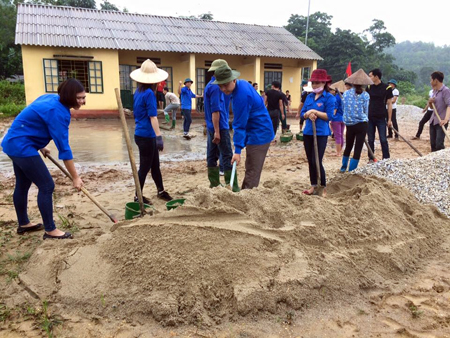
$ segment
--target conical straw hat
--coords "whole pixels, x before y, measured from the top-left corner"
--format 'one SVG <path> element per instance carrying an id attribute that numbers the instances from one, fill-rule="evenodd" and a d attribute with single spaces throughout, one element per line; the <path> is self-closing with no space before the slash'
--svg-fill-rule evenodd
<path id="1" fill-rule="evenodd" d="M 371 85 L 374 83 L 373 82 L 370 78 L 363 70 L 364 69 L 360 69 L 354 73 L 346 79 L 345 80 L 346 83 L 349 83 L 355 85 Z"/>
<path id="2" fill-rule="evenodd" d="M 342 93 L 346 91 L 346 89 L 345 84 L 343 80 L 341 80 L 339 81 L 334 83 L 329 86 L 329 87 L 337 89 L 338 91 Z"/>
<path id="3" fill-rule="evenodd" d="M 157 68 L 154 62 L 149 59 L 143 62 L 140 68 L 133 71 L 130 76 L 135 82 L 150 84 L 154 83 L 158 83 L 167 79 L 168 77 L 168 73 L 161 69 Z"/>

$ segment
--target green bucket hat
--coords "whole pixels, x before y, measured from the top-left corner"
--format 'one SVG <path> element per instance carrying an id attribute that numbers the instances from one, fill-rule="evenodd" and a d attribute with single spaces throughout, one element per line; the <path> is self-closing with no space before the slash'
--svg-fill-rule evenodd
<path id="1" fill-rule="evenodd" d="M 188 81 L 189 82 L 193 83 L 193 80 L 189 78 L 186 78 L 184 82 L 185 85 Z"/>
<path id="2" fill-rule="evenodd" d="M 214 74 L 216 78 L 216 80 L 212 83 L 215 84 L 224 84 L 236 79 L 240 76 L 240 72 L 232 70 L 229 66 L 222 66 L 216 69 Z"/>
<path id="3" fill-rule="evenodd" d="M 213 61 L 210 68 L 209 67 L 208 72 L 213 71 L 214 71 L 218 68 L 222 67 L 223 66 L 228 66 L 228 64 L 226 60 L 221 59 L 217 59 Z"/>

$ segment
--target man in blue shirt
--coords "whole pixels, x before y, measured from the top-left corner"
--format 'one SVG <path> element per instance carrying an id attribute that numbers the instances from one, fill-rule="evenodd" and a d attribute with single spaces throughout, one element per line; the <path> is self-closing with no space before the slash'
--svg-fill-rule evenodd
<path id="1" fill-rule="evenodd" d="M 232 165 L 231 167 L 232 150 L 229 129 L 229 115 L 230 95 L 224 95 L 217 84 L 213 84 L 215 77 L 213 76 L 205 88 L 204 93 L 204 99 L 205 117 L 207 132 L 207 158 L 208 176 L 211 188 L 220 185 L 220 179 L 219 168 L 216 163 L 221 155 L 221 163 L 223 163 L 225 180 L 227 186 L 230 182 Z M 218 68 L 222 66 L 229 66 L 225 60 L 217 59 L 212 64 L 208 72 L 213 72 Z M 233 191 L 237 192 L 240 191 L 237 179 L 237 175 L 234 175 Z"/>
<path id="2" fill-rule="evenodd" d="M 193 82 L 190 78 L 186 78 L 184 82 L 184 87 L 181 86 L 183 82 L 179 82 L 178 94 L 180 95 L 181 99 L 181 112 L 184 117 L 183 127 L 184 135 L 185 139 L 190 139 L 189 131 L 192 120 L 191 114 L 192 112 L 192 99 L 202 97 L 202 96 L 197 95 L 191 91 L 191 87 Z"/>
<path id="3" fill-rule="evenodd" d="M 223 66 L 215 69 L 215 75 L 216 79 L 212 84 L 218 84 L 222 92 L 226 95 L 231 95 L 232 105 L 234 117 L 233 122 L 233 127 L 234 133 L 233 140 L 235 148 L 234 154 L 231 162 L 239 164 L 241 157 L 242 148 L 246 148 L 245 178 L 242 185 L 242 189 L 251 189 L 259 185 L 262 170 L 267 152 L 274 135 L 272 124 L 269 114 L 262 98 L 246 80 L 237 80 L 240 74 L 227 66 Z"/>

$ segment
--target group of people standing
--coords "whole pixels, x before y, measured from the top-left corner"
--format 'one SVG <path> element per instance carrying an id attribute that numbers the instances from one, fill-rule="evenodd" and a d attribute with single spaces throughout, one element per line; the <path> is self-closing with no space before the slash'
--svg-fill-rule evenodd
<path id="1" fill-rule="evenodd" d="M 208 71 L 214 74 L 204 90 L 205 119 L 207 128 L 207 164 L 210 187 L 220 186 L 218 159 L 223 162 L 225 179 L 235 193 L 242 189 L 251 189 L 258 186 L 267 153 L 276 132 L 274 120 L 285 117 L 279 83 L 275 82 L 267 93 L 267 100 L 247 81 L 239 79 L 240 73 L 231 69 L 225 60 L 219 59 L 214 61 Z M 341 95 L 335 88 L 330 88 L 331 78 L 323 68 L 312 71 L 306 94 L 302 94 L 302 100 L 297 117 L 306 122 L 303 132 L 304 146 L 308 162 L 311 187 L 302 193 L 312 196 L 318 184 L 317 167 L 320 171 L 320 185 L 325 188 L 322 195 L 326 197 L 326 174 L 322 162 L 330 133 L 330 120 L 334 132 L 338 155 L 343 144 L 344 124 L 346 128 L 346 145 L 343 153 L 341 172 L 354 170 L 358 165 L 366 135 L 368 135 L 368 145 L 374 151 L 375 130 L 378 130 L 383 158 L 390 158 L 385 128 L 392 127 L 396 109 L 392 107 L 393 98 L 398 97 L 392 85 L 396 85 L 395 79 L 386 84 L 381 81 L 381 70 L 375 69 L 367 75 L 360 69 L 345 80 L 350 88 Z M 22 111 L 16 118 L 2 141 L 3 151 L 12 159 L 16 182 L 13 199 L 18 221 L 17 234 L 45 229 L 43 239 L 71 239 L 72 234 L 57 229 L 54 222 L 52 196 L 54 188 L 53 180 L 38 151 L 46 156 L 50 153 L 46 146 L 53 139 L 61 158 L 72 177 L 74 188 L 81 190 L 83 183 L 75 168 L 69 143 L 68 132 L 71 117 L 70 109 L 79 110 L 85 103 L 86 95 L 83 85 L 76 79 L 69 79 L 59 85 L 57 94 L 42 95 Z M 168 202 L 173 198 L 165 191 L 160 167 L 159 152 L 165 148 L 157 117 L 158 109 L 158 86 L 168 78 L 167 72 L 158 68 L 151 60 L 147 60 L 129 76 L 137 82 L 133 112 L 136 126 L 134 138 L 139 150 L 139 182 L 142 193 L 147 176 L 150 171 L 157 190 L 157 197 Z M 438 110 L 429 117 L 431 146 L 433 151 L 444 149 L 444 134 L 443 128 L 447 129 L 450 116 L 450 89 L 443 84 L 444 75 L 440 72 L 432 72 L 430 82 L 433 89 L 428 105 Z M 191 92 L 192 79 L 187 78 L 178 90 L 182 102 L 163 84 L 162 90 L 167 103 L 165 112 L 171 112 L 174 126 L 176 110 L 181 106 L 184 117 L 184 135 L 188 135 L 191 118 L 191 99 L 199 96 Z M 33 224 L 27 214 L 28 192 L 33 182 L 38 188 L 38 206 L 44 223 Z M 241 152 L 246 147 L 245 175 L 241 188 L 236 177 L 231 181 L 232 164 L 241 162 Z M 232 126 L 234 130 L 233 141 L 230 136 L 229 118 L 230 104 L 234 115 Z M 319 157 L 317 164 L 314 154 L 314 133 L 316 138 Z M 150 199 L 144 196 L 144 203 L 151 204 Z"/>

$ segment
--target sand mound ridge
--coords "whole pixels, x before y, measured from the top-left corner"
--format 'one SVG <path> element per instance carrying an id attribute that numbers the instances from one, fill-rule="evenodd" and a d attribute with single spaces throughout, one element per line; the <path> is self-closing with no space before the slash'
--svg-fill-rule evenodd
<path id="1" fill-rule="evenodd" d="M 21 274 L 21 281 L 38 296 L 60 304 L 60 310 L 92 317 L 111 317 L 144 323 L 154 319 L 162 325 L 212 325 L 235 319 L 239 316 L 255 317 L 273 314 L 285 315 L 287 311 L 303 309 L 325 301 L 348 299 L 359 292 L 373 288 L 382 288 L 416 268 L 421 258 L 433 253 L 449 228 L 450 221 L 433 206 L 421 206 L 409 191 L 381 179 L 356 175 L 345 175 L 328 185 L 329 198 L 306 196 L 278 181 L 268 181 L 260 188 L 235 194 L 225 188 L 199 189 L 187 199 L 185 206 L 136 221 L 118 228 L 115 232 L 106 234 L 99 233 L 80 247 L 80 242 L 62 246 L 54 242 L 44 243 L 33 256 L 26 271 Z"/>

